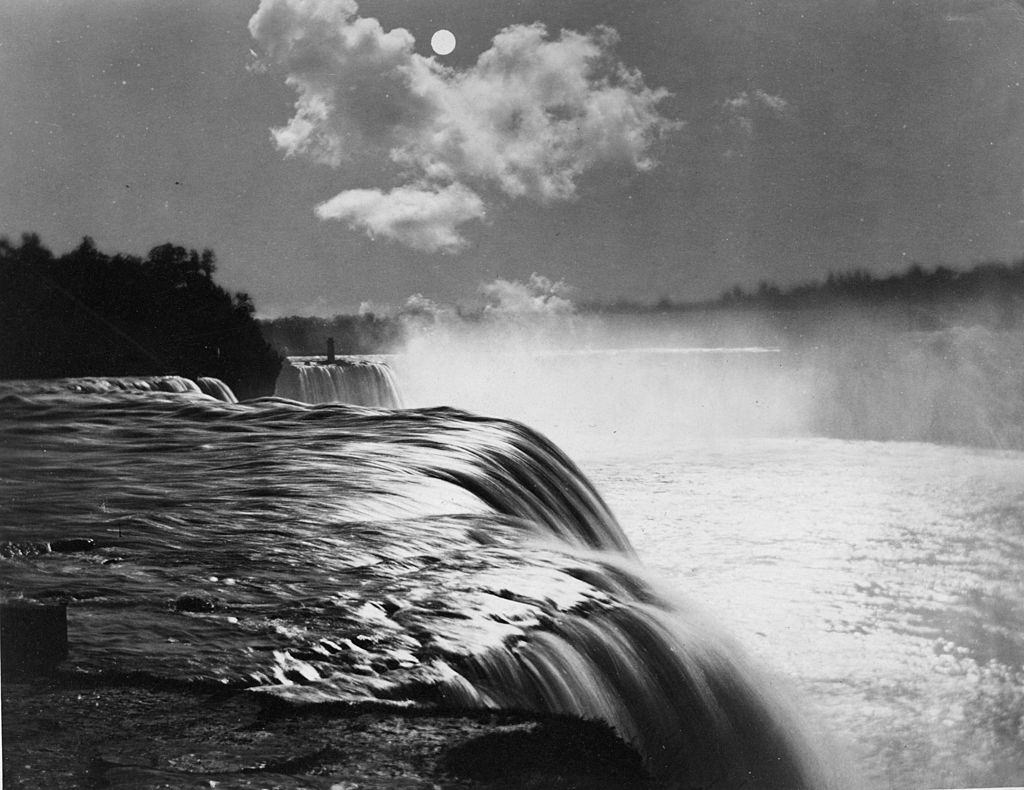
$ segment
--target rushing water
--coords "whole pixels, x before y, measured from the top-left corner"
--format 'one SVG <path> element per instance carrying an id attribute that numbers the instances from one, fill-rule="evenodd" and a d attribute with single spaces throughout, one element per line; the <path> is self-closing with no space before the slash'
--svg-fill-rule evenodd
<path id="1" fill-rule="evenodd" d="M 399 391 L 392 369 L 379 358 L 340 357 L 328 364 L 323 363 L 316 357 L 291 357 L 286 362 L 277 381 L 275 395 L 311 404 L 328 403 L 346 403 L 372 407 L 397 408 L 401 406 Z"/>
<path id="2" fill-rule="evenodd" d="M 529 419 L 567 448 L 586 476 L 553 445 L 519 424 L 439 408 L 398 412 L 270 399 L 240 404 L 128 384 L 7 384 L 0 398 L 4 595 L 68 601 L 73 663 L 83 669 L 209 679 L 301 699 L 379 700 L 387 704 L 526 707 L 604 718 L 641 750 L 651 770 L 682 785 L 739 784 L 752 772 L 762 786 L 825 785 L 829 774 L 806 731 L 830 729 L 869 785 L 917 787 L 1019 783 L 1023 773 L 1024 655 L 1024 453 L 919 444 L 829 440 L 802 435 L 782 407 L 806 389 L 779 377 L 771 353 L 693 356 L 657 350 L 638 355 L 580 355 L 524 369 L 522 360 L 502 363 L 494 392 L 470 382 L 445 396 L 453 376 L 426 381 L 400 359 L 394 362 L 412 404 L 450 403 Z M 52 542 L 69 536 L 94 540 L 91 551 L 51 551 Z M 654 398 L 661 387 L 687 396 L 675 412 Z M 727 409 L 743 417 L 724 431 Z M 738 392 L 751 376 L 762 386 Z"/>

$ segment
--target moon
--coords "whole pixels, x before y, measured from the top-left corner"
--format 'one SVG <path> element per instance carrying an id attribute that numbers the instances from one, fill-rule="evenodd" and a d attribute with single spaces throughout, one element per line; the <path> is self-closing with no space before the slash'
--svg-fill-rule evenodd
<path id="1" fill-rule="evenodd" d="M 456 39 L 453 33 L 446 29 L 440 29 L 434 33 L 431 39 L 431 47 L 437 55 L 448 55 L 455 49 L 456 43 Z"/>

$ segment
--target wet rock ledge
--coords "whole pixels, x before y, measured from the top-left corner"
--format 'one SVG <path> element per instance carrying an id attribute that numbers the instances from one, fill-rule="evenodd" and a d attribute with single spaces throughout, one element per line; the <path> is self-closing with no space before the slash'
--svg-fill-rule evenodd
<path id="1" fill-rule="evenodd" d="M 4 679 L 2 691 L 3 779 L 5 788 L 120 788 L 136 790 L 175 788 L 290 790 L 384 790 L 412 788 L 509 789 L 630 788 L 640 790 L 656 788 L 642 770 L 638 756 L 603 725 L 562 718 L 509 713 L 402 712 L 346 706 L 299 706 L 256 694 L 188 684 L 169 684 L 130 678 L 101 678 L 65 673 L 44 677 Z"/>

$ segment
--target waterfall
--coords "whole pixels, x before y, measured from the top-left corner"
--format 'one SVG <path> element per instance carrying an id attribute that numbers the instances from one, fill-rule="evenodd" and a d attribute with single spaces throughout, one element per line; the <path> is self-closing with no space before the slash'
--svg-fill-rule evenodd
<path id="1" fill-rule="evenodd" d="M 638 751 L 651 775 L 675 787 L 809 788 L 830 786 L 836 773 L 824 764 L 784 702 L 769 691 L 771 684 L 743 659 L 742 652 L 722 638 L 715 628 L 684 608 L 638 601 L 620 588 L 617 606 L 585 616 L 565 614 L 514 642 L 453 663 L 458 674 L 446 683 L 447 702 L 466 707 L 528 710 L 604 721 Z M 636 572 L 628 574 L 630 586 L 647 593 L 648 585 Z M 608 571 L 609 575 L 622 577 L 627 572 L 620 568 Z"/>
<path id="2" fill-rule="evenodd" d="M 166 376 L 148 380 L 143 380 L 148 382 L 153 389 L 162 392 L 185 393 L 193 392 L 198 393 L 203 392 L 194 380 L 178 376 Z"/>
<path id="3" fill-rule="evenodd" d="M 238 403 L 237 398 L 229 387 L 219 379 L 211 377 L 199 377 L 196 382 L 200 390 L 205 394 L 227 403 Z"/>
<path id="4" fill-rule="evenodd" d="M 182 394 L 202 394 L 227 403 L 238 403 L 237 399 L 230 387 L 219 379 L 211 377 L 200 377 L 195 380 L 177 375 L 157 376 L 95 376 L 45 380 L 7 382 L 5 389 L 15 393 L 23 390 L 35 395 L 73 393 L 101 395 L 122 392 L 158 392 Z"/>
<path id="5" fill-rule="evenodd" d="M 473 415 L 445 407 L 363 417 L 352 413 L 343 422 L 357 430 L 370 428 L 379 442 L 395 447 L 395 459 L 404 472 L 450 483 L 470 493 L 495 512 L 523 520 L 533 534 L 554 537 L 572 545 L 607 550 L 633 556 L 632 546 L 598 492 L 571 460 L 542 435 L 519 423 Z"/>
<path id="6" fill-rule="evenodd" d="M 61 408 L 32 400 L 46 389 L 23 388 L 5 401 L 0 426 L 16 464 L 0 468 L 19 506 L 0 533 L 0 555 L 17 564 L 6 577 L 26 598 L 39 598 L 55 587 L 72 585 L 89 627 L 73 646 L 77 667 L 209 680 L 298 700 L 466 709 L 513 709 L 604 721 L 637 750 L 655 781 L 674 787 L 825 788 L 834 782 L 801 725 L 739 650 L 691 606 L 659 592 L 635 559 L 633 548 L 599 493 L 567 456 L 543 436 L 521 424 L 450 409 L 378 410 L 268 398 L 230 406 L 194 392 L 220 390 L 214 382 L 163 377 L 151 380 L 95 380 L 96 398 L 65 397 Z M 131 546 L 131 575 L 121 577 L 118 563 L 35 562 L 35 549 L 65 535 L 70 523 L 76 538 L 113 553 Z M 291 365 L 297 383 L 331 382 L 328 396 L 337 397 L 347 372 L 361 371 L 364 402 L 381 402 L 382 365 Z M 68 475 L 81 474 L 90 496 L 59 497 L 47 491 L 54 463 L 62 470 L 60 492 L 70 485 Z M 171 397 L 139 398 L 132 388 L 182 393 Z M 181 641 L 192 645 L 187 652 L 166 649 Z M 103 604 L 116 588 L 118 609 Z M 154 607 L 154 595 L 174 603 Z"/>
<path id="7" fill-rule="evenodd" d="M 387 363 L 379 358 L 359 357 L 340 357 L 328 364 L 322 364 L 310 358 L 291 357 L 282 369 L 274 390 L 277 396 L 311 404 L 326 403 L 341 403 L 378 408 L 401 408 L 401 400 L 393 372 Z"/>

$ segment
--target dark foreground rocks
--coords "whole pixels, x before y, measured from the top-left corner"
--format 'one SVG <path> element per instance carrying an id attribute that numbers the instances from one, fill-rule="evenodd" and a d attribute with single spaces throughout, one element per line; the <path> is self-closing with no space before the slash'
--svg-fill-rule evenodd
<path id="1" fill-rule="evenodd" d="M 188 685 L 171 685 L 132 679 L 98 679 L 75 675 L 5 681 L 2 688 L 3 778 L 5 788 L 120 788 L 142 790 L 165 788 L 320 790 L 376 790 L 412 788 L 520 788 L 564 790 L 571 788 L 653 788 L 636 755 L 603 725 L 506 713 L 429 713 L 331 706 L 296 706 L 254 693 Z"/>

